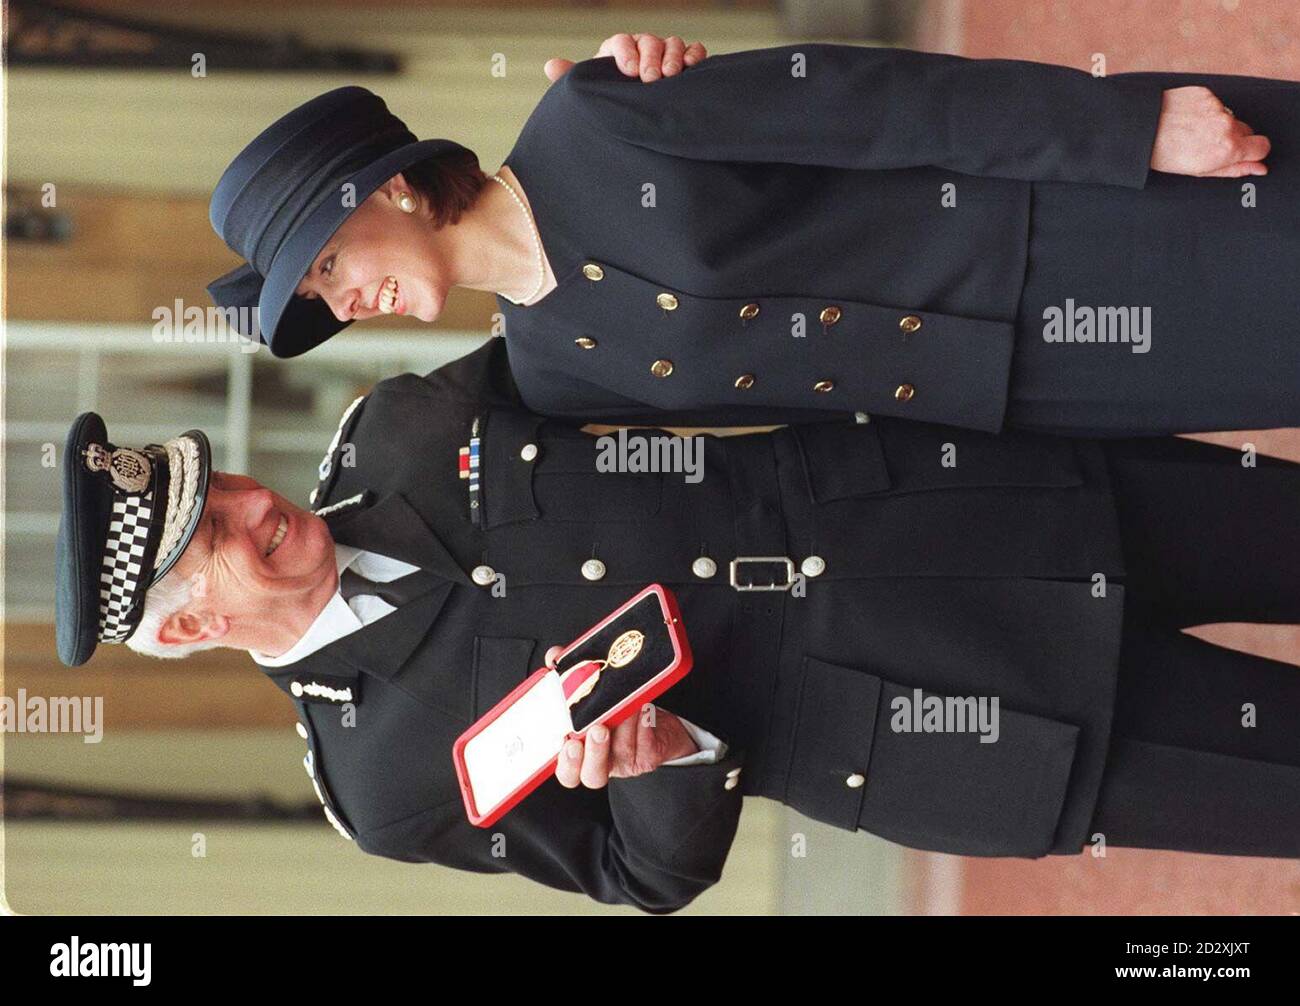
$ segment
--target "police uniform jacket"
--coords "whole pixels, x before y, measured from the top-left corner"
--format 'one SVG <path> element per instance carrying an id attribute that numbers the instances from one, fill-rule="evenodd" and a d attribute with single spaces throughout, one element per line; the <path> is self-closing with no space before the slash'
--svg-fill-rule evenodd
<path id="1" fill-rule="evenodd" d="M 1123 593 L 1117 527 L 1103 462 L 1095 442 L 980 433 L 906 422 L 836 420 L 729 438 L 705 436 L 704 478 L 694 485 L 675 473 L 597 472 L 595 435 L 523 409 L 508 374 L 503 340 L 498 339 L 429 375 L 385 379 L 349 413 L 325 461 L 315 500 L 337 540 L 437 572 L 436 586 L 391 614 L 291 665 L 264 670 L 297 704 L 310 748 L 308 767 L 340 830 L 370 854 L 489 873 L 514 871 L 549 885 L 657 913 L 678 909 L 720 877 L 745 795 L 769 797 L 839 829 L 863 829 L 913 847 L 961 854 L 1034 857 L 1080 850 L 1098 792 L 1112 711 Z M 570 642 L 651 581 L 675 591 L 695 658 L 694 668 L 657 703 L 719 736 L 729 747 L 719 763 L 666 767 L 595 790 L 562 788 L 552 777 L 486 831 L 468 823 L 451 760 L 452 742 L 467 726 L 540 665 L 549 646 Z M 974 733 L 905 732 L 890 725 L 900 697 L 930 696 L 998 696 L 1000 738 L 982 745 Z M 458 471 L 458 452 L 477 431 L 481 460 L 476 505 Z"/>
<path id="2" fill-rule="evenodd" d="M 546 415 L 639 417 L 656 408 L 704 423 L 791 422 L 812 412 L 859 411 L 994 431 L 1003 425 L 1013 361 L 1014 326 L 1027 268 L 1032 182 L 1084 183 L 1137 190 L 1144 186 L 1161 104 L 1161 85 L 1155 80 L 1099 79 L 1077 70 L 1027 62 L 965 59 L 900 50 L 826 45 L 797 45 L 714 56 L 680 75 L 647 86 L 623 77 L 611 58 L 580 62 L 545 94 L 506 160 L 528 196 L 558 287 L 531 307 L 499 299 L 512 368 L 526 404 Z"/>

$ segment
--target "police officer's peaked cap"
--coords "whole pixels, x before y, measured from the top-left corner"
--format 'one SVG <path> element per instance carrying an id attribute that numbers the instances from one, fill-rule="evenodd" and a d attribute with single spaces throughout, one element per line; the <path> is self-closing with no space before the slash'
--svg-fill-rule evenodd
<path id="1" fill-rule="evenodd" d="M 57 543 L 56 639 L 60 660 L 69 667 L 82 664 L 92 655 L 98 642 L 121 642 L 128 639 L 140 622 L 147 590 L 170 570 L 188 545 L 205 507 L 211 472 L 211 449 L 205 434 L 193 429 L 163 444 L 150 444 L 139 449 L 119 447 L 109 442 L 103 419 L 90 411 L 76 418 L 68 435 L 63 458 L 63 500 Z"/>

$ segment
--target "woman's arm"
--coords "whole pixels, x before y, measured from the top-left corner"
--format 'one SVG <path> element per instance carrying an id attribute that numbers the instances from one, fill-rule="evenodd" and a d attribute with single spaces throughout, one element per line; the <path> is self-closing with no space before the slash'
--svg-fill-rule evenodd
<path id="1" fill-rule="evenodd" d="M 806 43 L 711 57 L 651 87 L 633 87 L 609 58 L 579 63 L 556 85 L 580 112 L 625 141 L 671 155 L 696 159 L 811 164 L 860 169 L 886 169 L 931 166 L 969 174 L 1028 180 L 1104 183 L 1139 188 L 1145 184 L 1162 111 L 1162 89 L 1152 81 L 1097 77 L 1071 68 L 1014 60 L 978 60 L 895 49 Z"/>

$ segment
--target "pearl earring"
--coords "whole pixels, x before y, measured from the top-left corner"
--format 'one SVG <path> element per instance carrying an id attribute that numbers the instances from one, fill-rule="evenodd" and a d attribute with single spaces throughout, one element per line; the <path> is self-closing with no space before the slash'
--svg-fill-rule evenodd
<path id="1" fill-rule="evenodd" d="M 397 203 L 400 209 L 408 214 L 415 212 L 417 205 L 416 201 L 409 192 L 401 192 L 397 198 Z"/>

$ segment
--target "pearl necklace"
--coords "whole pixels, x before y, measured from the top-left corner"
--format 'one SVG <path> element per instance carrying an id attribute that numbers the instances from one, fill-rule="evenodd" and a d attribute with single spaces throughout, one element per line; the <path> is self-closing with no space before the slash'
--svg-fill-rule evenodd
<path id="1" fill-rule="evenodd" d="M 503 297 L 513 304 L 524 304 L 534 298 L 541 290 L 545 283 L 546 275 L 543 260 L 543 252 L 538 231 L 531 215 L 520 197 L 510 185 L 502 178 L 497 173 L 490 177 L 502 185 L 509 193 L 520 209 L 528 223 L 534 243 L 539 274 L 539 281 L 533 292 L 522 300 L 517 301 L 502 293 Z"/>

